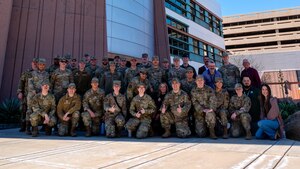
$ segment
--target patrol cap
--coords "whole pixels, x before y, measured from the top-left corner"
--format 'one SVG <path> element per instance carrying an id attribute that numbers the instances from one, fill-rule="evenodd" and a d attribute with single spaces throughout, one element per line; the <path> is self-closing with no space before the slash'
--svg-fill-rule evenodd
<path id="1" fill-rule="evenodd" d="M 44 58 L 39 58 L 37 63 L 42 64 L 46 64 L 46 59 Z"/>
<path id="2" fill-rule="evenodd" d="M 171 82 L 174 83 L 175 82 L 176 83 L 180 83 L 179 79 L 177 78 L 173 78 Z"/>
<path id="3" fill-rule="evenodd" d="M 97 60 L 97 59 L 94 55 L 93 57 L 92 55 L 91 60 Z"/>
<path id="4" fill-rule="evenodd" d="M 163 63 L 169 63 L 169 60 L 166 58 L 164 58 L 163 61 Z"/>
<path id="5" fill-rule="evenodd" d="M 65 58 L 69 60 L 70 59 L 72 58 L 71 54 L 69 53 L 68 52 L 65 56 Z"/>
<path id="6" fill-rule="evenodd" d="M 127 61 L 126 58 L 121 58 L 121 61 Z"/>
<path id="7" fill-rule="evenodd" d="M 75 83 L 70 83 L 68 86 L 68 88 L 76 88 L 76 87 Z"/>
<path id="8" fill-rule="evenodd" d="M 57 54 L 54 58 L 54 60 L 60 60 L 60 56 L 58 55 Z"/>
<path id="9" fill-rule="evenodd" d="M 113 61 L 109 61 L 109 65 L 112 66 L 110 65 L 115 65 L 115 62 Z"/>
<path id="10" fill-rule="evenodd" d="M 180 57 L 176 56 L 173 58 L 173 61 L 180 61 Z"/>
<path id="11" fill-rule="evenodd" d="M 234 90 L 235 89 L 242 88 L 242 85 L 239 83 L 235 84 Z"/>
<path id="12" fill-rule="evenodd" d="M 153 56 L 152 59 L 152 61 L 156 60 L 159 61 L 159 57 L 157 56 Z"/>
<path id="13" fill-rule="evenodd" d="M 121 86 L 121 81 L 119 80 L 114 80 L 113 83 L 113 85 L 116 85 Z"/>
<path id="14" fill-rule="evenodd" d="M 147 74 L 147 70 L 145 68 L 141 68 L 139 72 L 142 73 Z"/>
<path id="15" fill-rule="evenodd" d="M 93 79 L 92 77 L 91 83 L 99 83 L 99 82 L 98 78 L 94 77 Z"/>
<path id="16" fill-rule="evenodd" d="M 188 72 L 193 72 L 193 68 L 189 67 L 185 70 Z"/>
<path id="17" fill-rule="evenodd" d="M 42 81 L 41 85 L 44 86 L 42 85 L 46 85 L 50 86 L 50 81 L 48 80 L 44 80 L 45 81 Z"/>
<path id="18" fill-rule="evenodd" d="M 60 56 L 60 62 L 66 62 L 67 61 L 66 57 L 62 56 L 61 58 Z"/>
<path id="19" fill-rule="evenodd" d="M 120 56 L 118 55 L 117 55 L 113 58 L 115 59 L 119 58 L 120 60 Z"/>
<path id="20" fill-rule="evenodd" d="M 86 54 L 85 52 L 84 57 L 89 57 L 90 56 L 87 52 Z"/>
<path id="21" fill-rule="evenodd" d="M 215 79 L 215 83 L 219 82 L 223 83 L 223 79 L 219 77 L 216 77 Z"/>
<path id="22" fill-rule="evenodd" d="M 86 63 L 86 59 L 82 58 L 83 59 L 80 59 L 79 63 Z"/>
<path id="23" fill-rule="evenodd" d="M 39 59 L 35 57 L 32 59 L 32 62 L 38 62 Z"/>
<path id="24" fill-rule="evenodd" d="M 204 79 L 203 75 L 197 75 L 196 78 L 196 80 L 200 79 L 204 80 Z"/>
<path id="25" fill-rule="evenodd" d="M 71 61 L 75 61 L 76 63 L 77 59 L 76 58 L 72 58 Z"/>
<path id="26" fill-rule="evenodd" d="M 143 53 L 142 56 L 142 58 L 148 58 L 148 54 L 147 53 Z"/>

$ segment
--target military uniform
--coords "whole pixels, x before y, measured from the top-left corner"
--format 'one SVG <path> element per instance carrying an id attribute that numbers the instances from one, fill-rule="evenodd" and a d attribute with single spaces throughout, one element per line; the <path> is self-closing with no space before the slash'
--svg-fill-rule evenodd
<path id="1" fill-rule="evenodd" d="M 125 118 L 127 114 L 126 100 L 125 96 L 121 94 L 117 95 L 113 94 L 115 93 L 110 93 L 105 97 L 104 102 L 105 118 L 105 122 L 106 136 L 109 137 L 116 137 L 117 135 L 120 136 L 120 133 L 125 124 Z M 114 112 L 110 112 L 109 109 L 113 106 L 115 107 L 115 111 Z"/>
<path id="2" fill-rule="evenodd" d="M 129 119 L 125 126 L 129 132 L 133 131 L 137 131 L 136 133 L 136 137 L 139 138 L 143 138 L 147 137 L 151 124 L 152 119 L 151 118 L 153 113 L 155 112 L 156 108 L 155 104 L 153 100 L 149 95 L 145 94 L 141 97 L 138 95 L 134 97 L 130 105 L 130 113 L 133 117 Z M 136 114 L 142 110 L 143 108 L 145 111 L 144 115 L 140 113 L 141 115 L 140 119 L 136 117 Z"/>
<path id="3" fill-rule="evenodd" d="M 244 128 L 246 132 L 250 132 L 251 126 L 250 128 L 251 117 L 248 112 L 249 112 L 251 106 L 251 102 L 250 98 L 243 94 L 240 98 L 236 95 L 232 96 L 230 100 L 229 109 L 229 114 L 231 115 L 236 112 L 237 116 L 236 120 L 232 120 L 232 122 L 231 133 L 233 137 L 238 137 L 241 135 L 242 131 L 242 127 Z"/>
<path id="4" fill-rule="evenodd" d="M 58 68 L 58 69 L 55 70 L 51 76 L 51 80 L 50 81 L 52 85 L 53 94 L 54 94 L 56 101 L 57 101 L 63 96 L 67 93 L 67 90 L 69 83 L 73 83 L 74 81 L 72 71 L 68 69 L 62 70 Z"/>
<path id="5" fill-rule="evenodd" d="M 162 68 L 159 67 L 157 68 L 152 67 L 148 69 L 148 78 L 152 87 L 153 87 L 153 91 L 156 92 L 159 90 L 159 86 L 162 82 L 166 81 L 166 77 L 165 72 Z"/>
<path id="6" fill-rule="evenodd" d="M 204 87 L 202 88 L 197 87 L 193 89 L 192 88 L 191 94 L 192 102 L 195 110 L 194 114 L 195 120 L 195 130 L 199 137 L 205 137 L 207 132 L 206 131 L 206 125 L 209 129 L 211 137 L 215 138 L 214 133 L 214 129 L 216 122 L 216 116 L 215 112 L 216 108 L 216 98 L 213 90 L 208 86 L 204 85 Z M 203 110 L 205 109 L 212 109 L 212 112 L 205 113 Z"/>
<path id="7" fill-rule="evenodd" d="M 240 72 L 238 67 L 232 64 L 227 64 L 229 65 L 224 65 L 219 68 L 218 71 L 222 74 L 223 82 L 223 88 L 227 89 L 229 92 L 233 94 L 234 92 L 234 88 L 235 84 L 240 82 Z"/>
<path id="8" fill-rule="evenodd" d="M 150 93 L 149 92 L 150 88 L 151 90 L 151 85 L 148 79 L 142 80 L 140 77 L 140 76 L 133 78 L 129 84 L 127 88 L 127 97 L 128 101 L 131 101 L 133 97 L 137 95 L 138 94 L 137 87 L 138 84 L 141 83 L 145 84 L 146 92 Z"/>
<path id="9" fill-rule="evenodd" d="M 134 69 L 130 68 L 127 68 L 125 72 L 124 80 L 125 86 L 126 87 L 128 87 L 128 85 L 132 79 L 138 75 L 139 74 L 139 70 L 138 68 Z"/>
<path id="10" fill-rule="evenodd" d="M 185 79 L 186 75 L 185 76 L 186 72 L 186 69 L 185 69 L 181 67 L 177 68 L 173 67 L 169 70 L 168 75 L 168 80 L 169 86 L 173 86 L 171 84 L 172 79 L 177 78 L 180 80 L 181 80 Z"/>
<path id="11" fill-rule="evenodd" d="M 216 114 L 219 118 L 221 124 L 225 133 L 224 132 L 223 138 L 227 138 L 227 126 L 228 120 L 227 118 L 228 114 L 229 98 L 229 94 L 226 89 L 223 89 L 219 91 L 215 91 L 216 101 Z"/>
<path id="12" fill-rule="evenodd" d="M 189 96 L 191 93 L 192 89 L 196 87 L 196 84 L 195 79 L 188 80 L 186 77 L 185 79 L 181 80 L 181 89 L 187 93 Z"/>
<path id="13" fill-rule="evenodd" d="M 34 96 L 32 103 L 33 104 L 32 108 L 33 112 L 34 113 L 30 114 L 30 118 L 31 124 L 33 128 L 37 128 L 40 123 L 42 123 L 45 116 L 45 114 L 47 114 L 49 118 L 49 122 L 46 126 L 45 132 L 46 130 L 46 135 L 50 135 L 51 133 L 51 127 L 53 127 L 57 122 L 55 114 L 56 110 L 56 104 L 55 99 L 53 95 L 49 93 L 46 96 L 42 95 L 42 93 L 38 93 L 38 94 Z"/>
<path id="14" fill-rule="evenodd" d="M 188 125 L 188 113 L 191 107 L 191 102 L 187 93 L 182 90 L 181 89 L 178 93 L 174 93 L 174 91 L 169 92 L 165 97 L 163 103 L 166 107 L 166 112 L 160 114 L 160 117 L 162 128 L 166 129 L 164 130 L 170 132 L 171 126 L 173 124 L 175 124 L 177 136 L 183 138 L 189 136 L 191 133 L 190 129 Z M 180 105 L 182 109 L 181 113 L 177 112 L 177 109 L 179 105 Z"/>
<path id="15" fill-rule="evenodd" d="M 98 88 L 97 92 L 92 89 L 88 90 L 84 95 L 82 103 L 84 111 L 81 116 L 85 126 L 88 128 L 88 127 L 92 127 L 92 131 L 93 135 L 99 135 L 100 133 L 99 128 L 103 114 L 103 102 L 105 95 L 104 91 L 102 89 Z M 94 116 L 96 117 L 92 118 L 88 111 L 89 110 L 90 110 L 96 115 Z M 87 129 L 87 133 L 88 131 L 90 129 Z M 86 135 L 89 136 L 89 133 Z"/>
<path id="16" fill-rule="evenodd" d="M 75 93 L 76 94 L 72 97 L 71 97 L 67 94 L 60 99 L 57 106 L 57 115 L 59 119 L 60 123 L 58 133 L 60 136 L 64 136 L 68 134 L 68 127 L 71 122 L 71 134 L 72 136 L 76 136 L 76 134 L 74 132 L 78 123 L 80 116 L 80 112 L 79 112 L 81 108 L 81 100 L 79 95 Z M 64 115 L 68 112 L 69 113 L 70 119 L 69 121 L 64 121 L 63 119 Z"/>

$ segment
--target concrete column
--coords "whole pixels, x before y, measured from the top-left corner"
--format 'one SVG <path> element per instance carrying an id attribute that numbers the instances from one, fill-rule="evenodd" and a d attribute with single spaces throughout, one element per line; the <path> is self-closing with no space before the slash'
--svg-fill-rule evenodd
<path id="1" fill-rule="evenodd" d="M 0 41 L 0 87 L 1 89 L 2 81 L 3 72 L 5 57 L 7 41 L 9 30 L 11 15 L 13 3 L 13 0 L 0 0 L 0 38 L 1 36 Z"/>

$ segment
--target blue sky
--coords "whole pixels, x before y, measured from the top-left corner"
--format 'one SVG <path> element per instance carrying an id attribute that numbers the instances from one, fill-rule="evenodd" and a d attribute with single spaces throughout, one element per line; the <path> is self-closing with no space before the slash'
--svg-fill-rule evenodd
<path id="1" fill-rule="evenodd" d="M 240 14 L 250 13 L 255 12 L 259 12 L 269 10 L 279 9 L 283 8 L 300 7 L 300 0 L 217 0 L 221 6 L 222 11 L 222 15 L 225 16 Z"/>

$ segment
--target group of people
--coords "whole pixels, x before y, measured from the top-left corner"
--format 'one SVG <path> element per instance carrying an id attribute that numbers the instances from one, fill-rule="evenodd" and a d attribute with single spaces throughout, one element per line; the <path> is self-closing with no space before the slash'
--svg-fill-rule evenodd
<path id="1" fill-rule="evenodd" d="M 136 58 L 130 58 L 130 67 L 127 67 L 127 59 L 116 56 L 112 62 L 104 57 L 100 66 L 97 63 L 97 57 L 90 57 L 87 53 L 77 64 L 77 60 L 66 57 L 55 57 L 53 65 L 46 69 L 46 60 L 42 58 L 33 58 L 31 68 L 22 73 L 17 91 L 18 97 L 22 102 L 22 126 L 20 130 L 35 137 L 39 134 L 38 126 L 43 124 L 46 135 L 52 135 L 52 128 L 57 128 L 59 136 L 77 136 L 76 130 L 81 119 L 85 128 L 85 136 L 100 135 L 100 123 L 105 123 L 105 133 L 107 137 L 120 137 L 125 130 L 129 137 L 143 138 L 154 135 L 160 135 L 164 138 L 170 137 L 175 130 L 177 137 L 184 138 L 194 134 L 200 137 L 208 136 L 215 140 L 219 135 L 226 140 L 229 136 L 238 137 L 244 134 L 246 139 L 251 139 L 253 134 L 259 139 L 264 138 L 277 139 L 282 128 L 282 123 L 276 98 L 272 97 L 270 87 L 266 84 L 262 85 L 257 72 L 250 64 L 247 58 L 243 60 L 244 69 L 241 74 L 238 67 L 229 62 L 229 56 L 225 53 L 223 60 L 224 65 L 217 70 L 214 62 L 207 57 L 202 58 L 205 64 L 196 72 L 195 68 L 189 64 L 189 56 L 173 57 L 173 63 L 171 67 L 168 59 L 163 59 L 161 66 L 159 57 L 153 55 L 152 62 L 148 62 L 148 54 L 142 54 L 142 60 L 138 66 Z M 183 64 L 179 65 L 182 58 Z"/>

